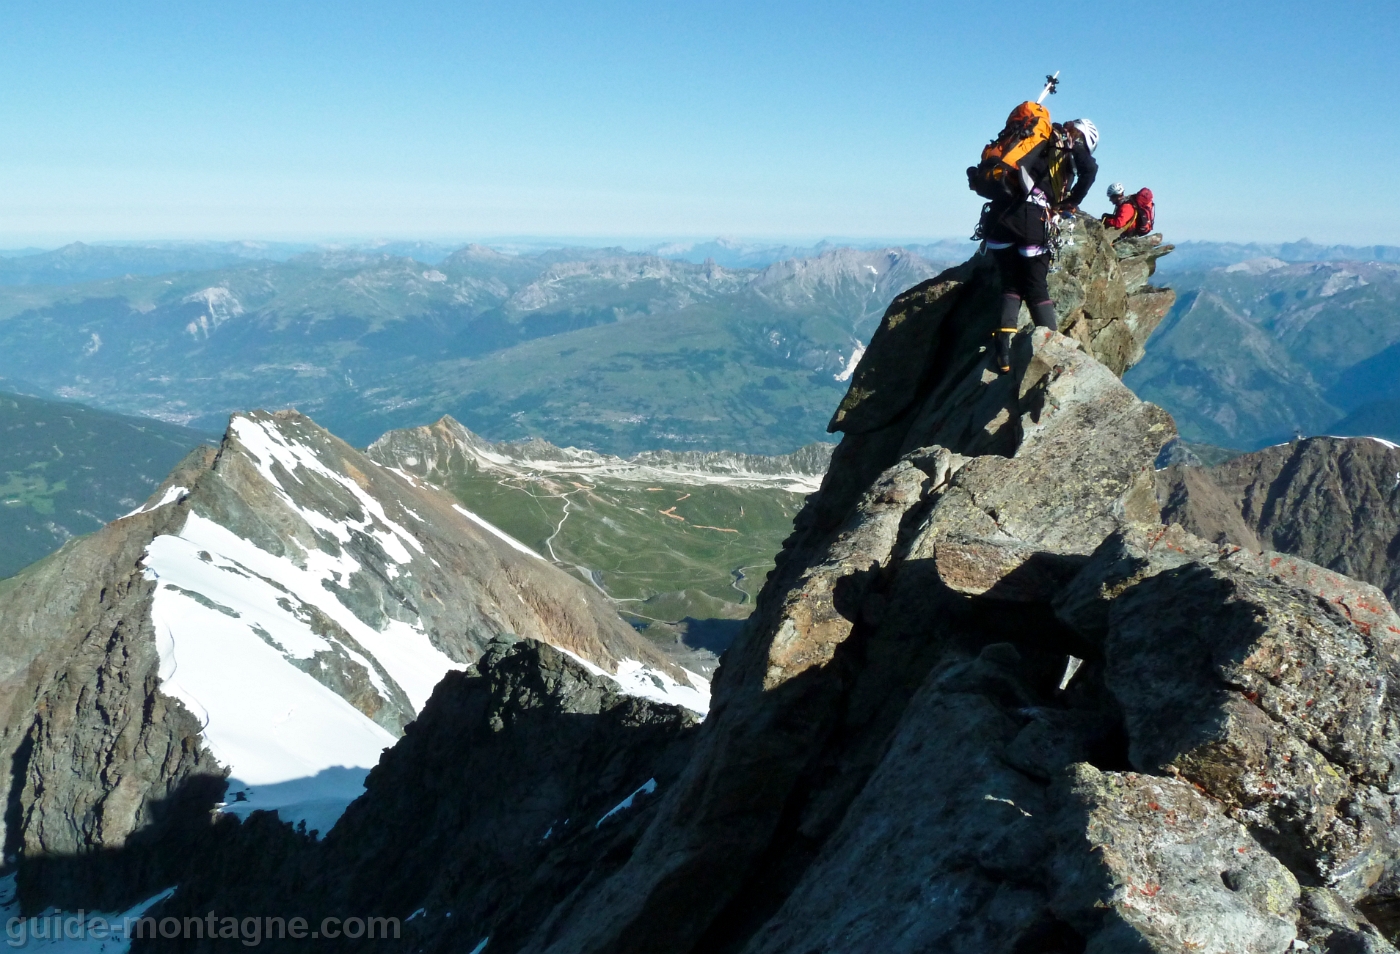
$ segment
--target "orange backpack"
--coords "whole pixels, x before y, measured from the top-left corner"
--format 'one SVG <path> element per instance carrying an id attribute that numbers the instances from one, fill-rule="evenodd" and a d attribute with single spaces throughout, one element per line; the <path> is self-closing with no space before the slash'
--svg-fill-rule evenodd
<path id="1" fill-rule="evenodd" d="M 1052 126 L 1048 109 L 1038 103 L 1027 101 L 1016 107 L 1011 113 L 1001 133 L 984 148 L 979 165 L 967 169 L 970 189 L 986 199 L 1019 198 L 1025 191 L 1018 175 L 1021 164 L 1051 138 Z"/>

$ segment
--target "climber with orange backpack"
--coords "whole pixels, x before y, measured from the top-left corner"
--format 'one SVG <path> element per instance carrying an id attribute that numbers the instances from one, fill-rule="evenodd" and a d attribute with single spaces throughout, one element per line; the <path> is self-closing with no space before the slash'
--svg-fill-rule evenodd
<path id="1" fill-rule="evenodd" d="M 1123 184 L 1115 182 L 1107 190 L 1108 197 L 1115 207 L 1115 211 L 1102 217 L 1104 227 L 1122 230 L 1120 235 L 1147 235 L 1152 231 L 1155 223 L 1155 207 L 1153 195 L 1150 189 L 1144 188 L 1130 196 L 1125 195 Z"/>
<path id="2" fill-rule="evenodd" d="M 980 238 L 998 266 L 1003 291 L 1001 320 L 996 335 L 995 366 L 1001 374 L 1010 371 L 1010 346 L 1022 302 L 1026 302 L 1035 325 L 1057 331 L 1059 322 L 1048 289 L 1052 214 L 1074 215 L 1097 176 L 1097 163 L 1093 156 L 1099 134 L 1091 120 L 1077 119 L 1061 125 L 1052 123 L 1043 101 L 1058 86 L 1058 73 L 1049 77 L 1038 101 L 1022 103 L 1014 109 L 1001 133 L 983 151 L 980 164 L 967 170 L 970 189 L 988 200 L 974 238 Z"/>

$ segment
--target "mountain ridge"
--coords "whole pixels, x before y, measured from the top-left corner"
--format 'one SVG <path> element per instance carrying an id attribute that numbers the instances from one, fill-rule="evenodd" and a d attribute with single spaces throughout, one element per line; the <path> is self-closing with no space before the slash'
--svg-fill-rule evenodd
<path id="1" fill-rule="evenodd" d="M 379 466 L 293 411 L 235 416 L 220 448 L 202 447 L 187 456 L 144 506 L 22 572 L 0 589 L 0 683 L 6 703 L 0 743 L 14 770 L 0 780 L 7 806 L 4 839 L 8 856 L 44 858 L 100 855 L 157 833 L 197 823 L 228 785 L 224 812 L 239 815 L 266 809 L 325 831 L 360 791 L 362 778 L 417 714 L 444 673 L 472 663 L 497 636 L 541 638 L 625 692 L 675 700 L 704 711 L 709 693 L 705 681 L 675 666 L 620 619 L 605 600 L 438 491 Z M 102 673 L 97 691 L 86 685 L 92 673 Z"/>

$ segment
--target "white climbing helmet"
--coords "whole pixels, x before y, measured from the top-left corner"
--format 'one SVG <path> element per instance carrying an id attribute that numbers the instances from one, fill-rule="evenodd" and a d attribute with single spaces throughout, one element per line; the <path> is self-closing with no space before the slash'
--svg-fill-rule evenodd
<path id="1" fill-rule="evenodd" d="M 1076 127 L 1083 136 L 1092 154 L 1095 151 L 1099 138 L 1098 130 L 1092 121 L 1084 118 L 1072 120 L 1065 125 Z"/>
<path id="2" fill-rule="evenodd" d="M 1113 182 L 1107 189 L 1107 195 L 1110 200 L 1115 200 L 1121 198 L 1125 195 L 1125 188 L 1121 182 Z"/>

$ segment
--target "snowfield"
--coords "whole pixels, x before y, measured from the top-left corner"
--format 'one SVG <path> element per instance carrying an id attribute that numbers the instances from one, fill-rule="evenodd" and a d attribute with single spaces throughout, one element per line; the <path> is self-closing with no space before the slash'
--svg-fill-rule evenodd
<path id="1" fill-rule="evenodd" d="M 289 555 L 271 553 L 190 506 L 181 529 L 154 537 L 141 562 L 144 577 L 155 584 L 149 612 L 159 655 L 162 692 L 180 701 L 201 723 L 203 743 L 231 775 L 222 811 L 242 817 L 256 810 L 275 810 L 282 820 L 326 833 L 363 789 L 363 778 L 397 740 L 391 729 L 421 710 L 446 672 L 466 667 L 432 644 L 421 621 L 384 618 L 371 626 L 341 600 L 355 579 L 376 573 L 393 580 L 423 558 L 424 542 L 387 515 L 384 505 L 361 484 L 334 469 L 271 421 L 239 416 L 229 429 L 273 494 L 272 518 L 283 508 L 313 530 L 323 546 L 286 537 Z M 688 685 L 630 658 L 621 661 L 615 674 L 571 653 L 589 671 L 613 680 L 622 692 L 706 713 L 710 688 L 703 678 L 688 673 Z M 544 561 L 542 556 L 460 505 L 454 511 L 522 554 Z M 136 513 L 185 504 L 191 491 L 173 486 Z M 366 714 L 383 710 L 396 713 L 382 725 Z"/>
<path id="2" fill-rule="evenodd" d="M 250 793 L 235 809 L 277 808 L 284 821 L 325 824 L 328 815 L 325 791 L 317 791 L 312 805 L 294 801 L 276 805 L 258 799 L 259 787 L 315 777 L 332 768 L 357 770 L 358 780 L 340 776 L 339 811 L 361 793 L 360 781 L 396 737 L 295 665 L 336 649 L 366 669 L 377 691 L 388 694 L 385 673 L 397 672 L 408 685 L 402 687 L 419 708 L 436 681 L 455 664 L 404 623 L 391 624 L 391 633 L 374 633 L 319 584 L 325 577 L 268 554 L 197 514 L 190 514 L 180 536 L 160 535 L 150 544 L 145 561 L 147 578 L 158 582 L 150 610 L 161 661 L 162 691 L 180 700 L 203 724 L 203 736 L 212 753 Z M 315 607 L 358 637 L 367 635 L 386 658 L 372 661 L 362 653 L 313 633 L 305 607 Z"/>
<path id="3" fill-rule="evenodd" d="M 543 556 L 526 545 L 489 522 L 458 504 L 453 503 L 453 509 L 469 519 L 486 531 L 492 534 L 518 551 L 541 560 L 546 560 Z"/>

